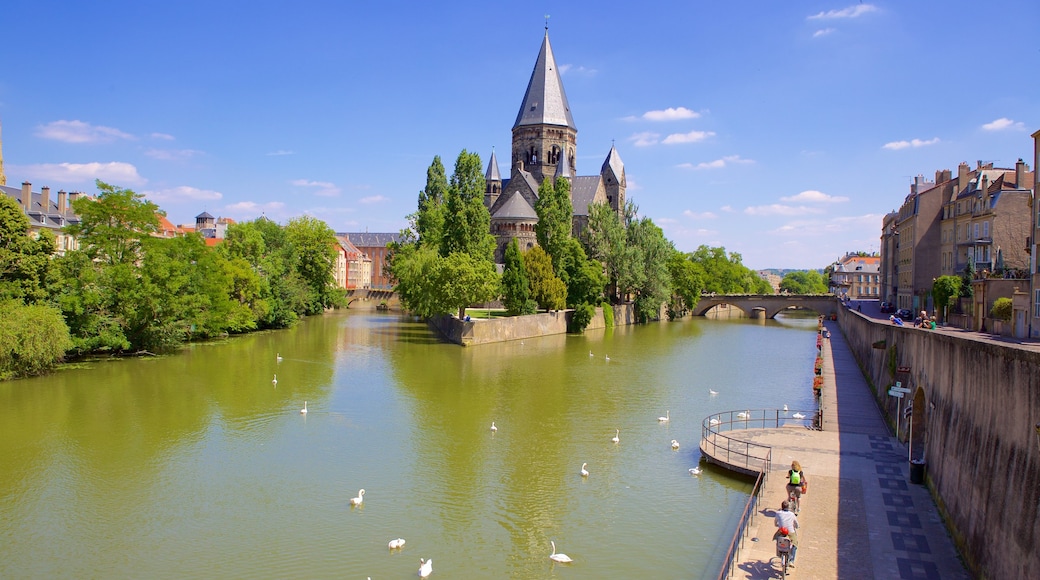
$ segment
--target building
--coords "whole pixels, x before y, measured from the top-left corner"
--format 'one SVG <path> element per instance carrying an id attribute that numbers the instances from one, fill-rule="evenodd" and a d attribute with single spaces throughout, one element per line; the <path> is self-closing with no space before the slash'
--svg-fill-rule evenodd
<path id="1" fill-rule="evenodd" d="M 625 207 L 626 183 L 624 165 L 616 148 L 612 145 L 597 175 L 577 176 L 577 130 L 559 73 L 546 29 L 545 35 L 531 76 L 512 130 L 512 149 L 509 178 L 501 178 L 496 155 L 492 152 L 486 173 L 485 205 L 491 214 L 491 232 L 496 238 L 495 261 L 501 263 L 507 246 L 513 238 L 518 239 L 521 251 L 536 246 L 534 227 L 538 220 L 535 210 L 539 187 L 543 180 L 561 177 L 570 180 L 573 211 L 572 233 L 577 236 L 587 226 L 590 204 L 603 203 L 620 213 Z"/>
<path id="2" fill-rule="evenodd" d="M 336 233 L 337 238 L 344 238 L 360 252 L 368 257 L 370 264 L 370 288 L 376 290 L 393 290 L 393 285 L 385 271 L 388 254 L 388 244 L 399 242 L 400 235 L 396 233 Z"/>
<path id="3" fill-rule="evenodd" d="M 943 201 L 940 188 L 933 182 L 919 175 L 914 180 L 910 193 L 896 213 L 895 221 L 895 282 L 894 291 L 896 307 L 916 312 L 930 307 L 930 293 L 932 281 L 939 275 L 939 260 L 940 234 L 938 224 Z"/>
<path id="4" fill-rule="evenodd" d="M 1029 270 L 1031 282 L 1030 287 L 1032 300 L 1029 325 L 1029 337 L 1034 338 L 1040 338 L 1040 252 L 1040 245 L 1038 241 L 1040 237 L 1040 204 L 1035 203 L 1037 191 L 1040 186 L 1040 167 L 1040 130 L 1032 134 L 1034 151 L 1033 159 L 1034 163 L 1033 184 L 1034 202 L 1031 213 L 1032 226 L 1029 239 L 1030 257 L 1030 266 Z"/>
<path id="5" fill-rule="evenodd" d="M 896 222 L 899 214 L 893 211 L 885 215 L 882 221 L 882 231 L 880 249 L 879 283 L 881 300 L 891 304 L 895 304 L 898 285 L 896 269 L 897 261 L 897 249 Z"/>
<path id="6" fill-rule="evenodd" d="M 81 218 L 72 211 L 72 202 L 85 194 L 77 192 L 58 191 L 56 196 L 52 199 L 50 188 L 45 186 L 38 192 L 31 192 L 31 183 L 23 182 L 20 189 L 0 185 L 0 193 L 16 200 L 30 220 L 30 233 L 35 235 L 44 230 L 49 230 L 55 237 L 56 243 L 55 254 L 62 255 L 67 251 L 78 249 L 78 242 L 74 237 L 65 233 L 62 229 L 67 225 L 78 224 Z"/>
<path id="7" fill-rule="evenodd" d="M 337 235 L 337 259 L 334 269 L 334 276 L 337 287 L 349 290 L 366 290 L 371 287 L 372 279 L 371 259 L 349 241 L 347 237 Z"/>
<path id="8" fill-rule="evenodd" d="M 837 296 L 857 300 L 861 299 L 878 300 L 881 295 L 880 266 L 881 258 L 877 255 L 865 255 L 848 253 L 835 264 L 830 280 L 830 287 Z"/>

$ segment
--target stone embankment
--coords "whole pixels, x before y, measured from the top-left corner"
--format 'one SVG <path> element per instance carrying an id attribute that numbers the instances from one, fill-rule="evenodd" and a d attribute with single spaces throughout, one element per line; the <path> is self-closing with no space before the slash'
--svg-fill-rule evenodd
<path id="1" fill-rule="evenodd" d="M 560 310 L 525 316 L 462 320 L 455 316 L 443 316 L 432 319 L 431 324 L 449 341 L 460 345 L 467 346 L 533 338 L 566 333 L 573 310 Z M 615 327 L 636 323 L 634 308 L 632 305 L 613 306 Z M 597 308 L 594 316 L 586 330 L 604 329 L 606 326 L 602 308 Z"/>

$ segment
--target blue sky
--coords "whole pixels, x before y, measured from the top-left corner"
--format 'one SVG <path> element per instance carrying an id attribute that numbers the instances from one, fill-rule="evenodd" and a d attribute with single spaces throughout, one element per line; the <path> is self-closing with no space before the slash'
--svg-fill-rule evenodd
<path id="1" fill-rule="evenodd" d="M 191 223 L 201 211 L 246 221 L 263 214 L 280 222 L 304 213 L 321 218 L 337 231 L 397 231 L 406 226 L 434 154 L 450 169 L 462 148 L 508 161 L 512 127 L 544 33 L 544 15 L 578 131 L 578 175 L 595 175 L 614 142 L 626 166 L 629 198 L 684 252 L 706 244 L 740 253 L 751 268 L 822 268 L 848 251 L 877 250 L 882 216 L 902 204 L 914 176 L 981 160 L 1012 168 L 1017 159 L 1033 160 L 1031 133 L 1040 128 L 1040 42 L 1036 35 L 1040 1 L 784 2 L 531 3 L 271 2 L 69 2 L 10 0 L 2 7 L 5 35 L 0 48 L 0 116 L 7 183 L 93 192 L 94 177 L 147 194 L 176 223 Z"/>

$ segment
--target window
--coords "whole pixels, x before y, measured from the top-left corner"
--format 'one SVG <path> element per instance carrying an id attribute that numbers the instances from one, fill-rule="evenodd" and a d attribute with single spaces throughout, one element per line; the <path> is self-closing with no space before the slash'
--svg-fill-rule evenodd
<path id="1" fill-rule="evenodd" d="M 1040 318 L 1040 289 L 1035 290 L 1034 311 L 1034 318 Z"/>
<path id="2" fill-rule="evenodd" d="M 975 222 L 974 226 L 973 233 L 974 234 L 973 239 L 978 239 L 979 237 L 979 224 Z"/>
<path id="3" fill-rule="evenodd" d="M 990 222 L 987 221 L 983 222 L 983 238 L 988 238 L 989 236 L 989 223 Z"/>

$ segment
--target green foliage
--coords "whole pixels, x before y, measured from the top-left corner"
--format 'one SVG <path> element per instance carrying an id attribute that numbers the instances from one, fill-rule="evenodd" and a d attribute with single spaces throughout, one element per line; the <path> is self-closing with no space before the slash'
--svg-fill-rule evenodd
<path id="1" fill-rule="evenodd" d="M 601 300 L 607 280 L 604 271 L 603 265 L 599 262 L 588 258 L 580 242 L 572 237 L 568 237 L 563 245 L 561 257 L 562 271 L 560 275 L 567 288 L 567 296 L 566 303 L 568 307 L 574 307 L 583 303 L 596 304 Z"/>
<path id="2" fill-rule="evenodd" d="M 633 256 L 629 286 L 624 289 L 634 294 L 634 303 L 637 319 L 642 322 L 659 319 L 661 305 L 667 301 L 671 293 L 671 280 L 667 262 L 675 250 L 673 245 L 664 236 L 663 231 L 648 218 L 631 221 L 627 231 L 628 245 Z"/>
<path id="3" fill-rule="evenodd" d="M 479 156 L 463 150 L 458 156 L 446 195 L 443 235 L 440 246 L 440 256 L 447 256 L 453 253 L 464 253 L 489 262 L 493 262 L 495 239 L 490 233 L 490 215 L 483 202 L 483 198 L 486 185 Z"/>
<path id="4" fill-rule="evenodd" d="M 25 305 L 16 300 L 0 301 L 0 380 L 42 373 L 61 361 L 66 351 L 72 347 L 69 330 L 57 309 L 41 304 Z"/>
<path id="5" fill-rule="evenodd" d="M 961 292 L 962 282 L 960 277 L 949 275 L 938 277 L 933 284 L 931 292 L 936 305 L 942 312 L 949 304 L 952 298 L 959 296 Z"/>
<path id="6" fill-rule="evenodd" d="M 33 303 L 44 300 L 47 296 L 46 287 L 51 268 L 51 256 L 55 247 L 54 237 L 49 231 L 43 230 L 37 238 L 30 235 L 30 222 L 19 204 L 11 197 L 0 194 L 0 300 L 15 299 L 24 303 Z"/>
<path id="7" fill-rule="evenodd" d="M 502 288 L 503 302 L 508 312 L 513 315 L 529 314 L 533 312 L 536 305 L 531 299 L 531 294 L 523 259 L 516 239 L 514 238 L 507 247 L 504 256 L 504 267 L 502 277 Z"/>
<path id="8" fill-rule="evenodd" d="M 562 278 L 564 267 L 563 263 L 568 241 L 571 237 L 573 208 L 570 197 L 570 181 L 563 178 L 555 179 L 545 178 L 539 188 L 538 197 L 534 208 L 539 219 L 535 226 L 535 231 L 537 242 L 551 258 L 554 270 Z"/>
<path id="9" fill-rule="evenodd" d="M 612 328 L 615 324 L 615 320 L 613 307 L 608 303 L 604 303 L 602 306 L 605 328 Z"/>
<path id="10" fill-rule="evenodd" d="M 610 288 L 608 297 L 611 302 L 619 301 L 618 288 L 625 285 L 630 275 L 633 256 L 626 243 L 626 223 L 608 204 L 595 203 L 589 205 L 589 221 L 584 233 L 583 243 L 588 257 L 603 263 Z"/>
<path id="11" fill-rule="evenodd" d="M 444 166 L 439 155 L 435 156 L 427 172 L 427 181 L 425 189 L 419 193 L 418 206 L 414 221 L 415 233 L 419 244 L 439 248 L 442 241 L 445 218 L 445 209 L 444 204 L 449 185 Z"/>
<path id="12" fill-rule="evenodd" d="M 574 307 L 570 324 L 569 332 L 574 333 L 581 333 L 586 329 L 594 316 L 595 312 L 595 307 L 587 303 L 583 303 Z"/>
<path id="13" fill-rule="evenodd" d="M 690 255 L 690 259 L 695 265 L 695 273 L 700 274 L 704 282 L 704 292 L 723 294 L 740 294 L 744 293 L 767 294 L 773 294 L 772 287 L 756 273 L 743 265 L 741 254 L 734 252 L 727 255 L 724 248 L 703 245 Z"/>
<path id="14" fill-rule="evenodd" d="M 793 294 L 824 294 L 828 292 L 828 287 L 823 277 L 815 270 L 801 271 L 790 272 L 785 275 L 780 284 L 780 289 Z"/>
<path id="15" fill-rule="evenodd" d="M 1002 297 L 995 300 L 991 309 L 990 314 L 992 318 L 1004 321 L 1010 321 L 1012 317 L 1013 309 L 1012 299 L 1007 297 Z"/>
<path id="16" fill-rule="evenodd" d="M 960 298 L 969 298 L 973 297 L 974 291 L 972 284 L 975 278 L 975 273 L 974 260 L 969 256 L 966 267 L 962 274 L 961 279 L 962 283 L 960 289 Z"/>
<path id="17" fill-rule="evenodd" d="M 540 246 L 536 246 L 523 253 L 523 259 L 531 289 L 531 296 L 537 303 L 540 308 L 548 310 L 556 310 L 564 308 L 566 304 L 567 288 L 563 281 L 555 275 L 550 257 Z"/>
<path id="18" fill-rule="evenodd" d="M 440 260 L 440 270 L 437 277 L 441 303 L 445 306 L 458 311 L 459 319 L 464 318 L 466 306 L 487 301 L 499 295 L 500 279 L 491 261 L 478 258 L 466 253 L 456 252 Z"/>
<path id="19" fill-rule="evenodd" d="M 669 312 L 672 317 L 681 317 L 695 307 L 704 289 L 703 269 L 697 267 L 687 254 L 677 251 L 673 251 L 666 262 L 672 282 L 672 293 L 669 305 Z"/>
<path id="20" fill-rule="evenodd" d="M 305 290 L 304 309 L 302 314 L 312 315 L 337 305 L 343 296 L 336 292 L 335 282 L 332 272 L 336 256 L 335 247 L 337 243 L 334 232 L 325 222 L 309 216 L 302 216 L 290 220 L 285 227 L 286 239 L 291 247 L 292 268 L 303 281 Z"/>
<path id="21" fill-rule="evenodd" d="M 396 282 L 394 289 L 403 308 L 421 317 L 428 317 L 451 312 L 450 307 L 441 305 L 439 301 L 439 292 L 437 285 L 440 257 L 434 248 L 412 244 L 407 244 L 396 249 L 387 269 Z"/>
<path id="22" fill-rule="evenodd" d="M 143 195 L 96 180 L 96 186 L 100 192 L 95 199 L 81 197 L 73 202 L 73 209 L 82 221 L 65 227 L 66 231 L 77 237 L 81 248 L 91 259 L 100 260 L 110 265 L 132 263 L 139 259 L 142 241 L 158 230 L 158 206 L 144 199 Z"/>
<path id="23" fill-rule="evenodd" d="M 466 306 L 487 301 L 498 295 L 499 278 L 493 264 L 488 261 L 476 259 L 466 254 L 457 253 L 444 257 L 439 256 L 434 249 L 425 246 L 407 245 L 400 248 L 393 260 L 392 269 L 397 282 L 395 289 L 403 308 L 424 318 L 458 311 L 460 318 L 464 315 Z"/>

